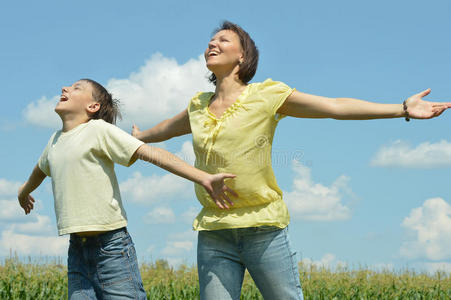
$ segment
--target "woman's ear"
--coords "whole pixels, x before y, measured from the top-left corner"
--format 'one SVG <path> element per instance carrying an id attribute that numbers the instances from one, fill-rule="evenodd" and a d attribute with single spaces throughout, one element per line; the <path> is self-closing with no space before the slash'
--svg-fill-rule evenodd
<path id="1" fill-rule="evenodd" d="M 240 65 L 243 64 L 244 60 L 244 53 L 241 53 L 241 55 L 239 59 L 239 63 Z"/>

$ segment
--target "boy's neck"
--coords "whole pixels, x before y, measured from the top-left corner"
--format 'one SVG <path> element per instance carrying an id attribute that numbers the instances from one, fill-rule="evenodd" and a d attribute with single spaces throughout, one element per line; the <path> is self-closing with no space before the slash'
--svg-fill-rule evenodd
<path id="1" fill-rule="evenodd" d="M 63 123 L 62 132 L 67 132 L 84 123 L 88 122 L 91 119 L 84 117 L 86 116 L 60 116 L 62 120 Z"/>

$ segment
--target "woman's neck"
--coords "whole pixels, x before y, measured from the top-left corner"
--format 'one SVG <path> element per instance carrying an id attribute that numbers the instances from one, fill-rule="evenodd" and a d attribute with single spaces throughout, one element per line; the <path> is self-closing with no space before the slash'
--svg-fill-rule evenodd
<path id="1" fill-rule="evenodd" d="M 217 77 L 215 93 L 215 101 L 219 100 L 221 102 L 228 99 L 232 98 L 232 99 L 236 98 L 236 94 L 241 94 L 244 89 L 245 89 L 246 85 L 240 80 L 236 74 L 232 74 L 224 77 Z"/>

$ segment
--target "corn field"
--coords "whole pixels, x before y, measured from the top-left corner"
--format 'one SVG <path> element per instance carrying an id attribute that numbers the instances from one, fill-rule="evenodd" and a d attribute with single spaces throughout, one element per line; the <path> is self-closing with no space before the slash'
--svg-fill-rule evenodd
<path id="1" fill-rule="evenodd" d="M 432 275 L 407 270 L 399 272 L 387 271 L 378 272 L 366 269 L 352 270 L 343 267 L 333 271 L 326 268 L 300 264 L 300 274 L 305 299 L 451 299 L 451 277 L 449 273 L 439 272 Z M 38 262 L 24 262 L 14 258 L 4 260 L 0 267 L 0 299 L 67 299 L 67 286 L 66 267 L 59 261 Z M 197 280 L 197 272 L 195 267 L 182 266 L 177 269 L 171 268 L 165 260 L 158 260 L 153 263 L 141 264 L 141 272 L 144 286 L 149 299 L 199 299 L 199 288 Z M 241 299 L 263 299 L 249 275 L 246 273 L 242 291 Z"/>

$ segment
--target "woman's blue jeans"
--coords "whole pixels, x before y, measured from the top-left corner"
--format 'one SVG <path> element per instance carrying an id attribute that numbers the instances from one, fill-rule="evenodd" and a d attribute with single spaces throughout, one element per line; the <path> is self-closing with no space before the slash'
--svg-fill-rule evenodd
<path id="1" fill-rule="evenodd" d="M 270 226 L 257 227 L 206 231 L 200 231 L 198 235 L 198 242 L 197 257 L 201 299 L 215 300 L 230 299 L 236 300 L 240 299 L 241 290 L 245 269 L 249 272 L 265 300 L 280 299 L 286 300 L 295 299 L 303 299 L 297 264 L 296 254 L 292 249 L 288 235 L 288 227 L 282 229 Z"/>
<path id="2" fill-rule="evenodd" d="M 147 299 L 142 283 L 141 277 L 138 266 L 134 245 L 130 236 L 125 227 L 92 237 L 81 237 L 74 234 L 70 234 L 70 242 L 68 254 L 68 300 L 89 299 Z"/>

